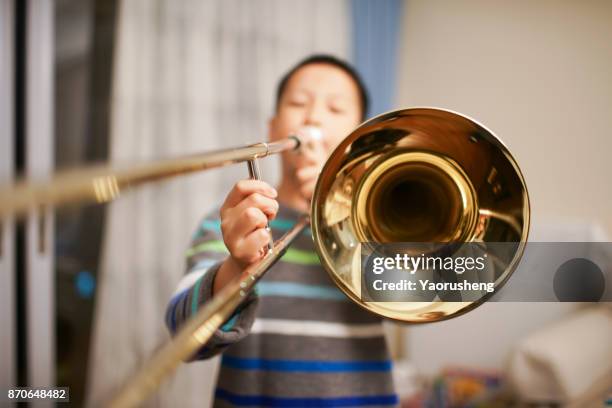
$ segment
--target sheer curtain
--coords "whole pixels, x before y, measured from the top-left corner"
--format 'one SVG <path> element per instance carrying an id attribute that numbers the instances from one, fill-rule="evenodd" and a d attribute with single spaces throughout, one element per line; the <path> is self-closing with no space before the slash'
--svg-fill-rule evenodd
<path id="1" fill-rule="evenodd" d="M 127 163 L 195 152 L 262 140 L 267 137 L 266 124 L 272 112 L 274 88 L 281 74 L 299 59 L 313 52 L 326 52 L 347 58 L 350 41 L 350 14 L 346 0 L 226 0 L 220 1 L 182 0 L 131 0 L 122 2 L 119 16 L 112 103 L 111 157 L 114 162 Z M 235 166 L 173 181 L 129 193 L 109 206 L 104 242 L 88 376 L 88 405 L 98 405 L 107 399 L 168 337 L 163 321 L 166 304 L 183 272 L 183 254 L 200 217 L 221 201 L 233 183 L 247 174 L 246 166 Z M 217 361 L 183 364 L 174 376 L 148 402 L 148 406 L 209 406 Z M 272 183 L 278 180 L 278 159 L 266 159 L 263 164 L 264 177 Z"/>

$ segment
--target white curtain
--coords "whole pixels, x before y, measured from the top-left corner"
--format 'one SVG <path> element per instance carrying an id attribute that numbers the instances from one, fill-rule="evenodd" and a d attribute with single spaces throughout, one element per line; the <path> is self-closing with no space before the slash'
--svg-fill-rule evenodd
<path id="1" fill-rule="evenodd" d="M 350 10 L 346 0 L 180 0 L 131 0 L 121 2 L 115 57 L 112 114 L 111 156 L 112 162 L 125 163 L 191 153 L 266 139 L 266 123 L 272 113 L 275 86 L 282 73 L 300 59 L 314 52 L 327 52 L 346 58 L 350 42 Z M 164 322 L 165 307 L 184 269 L 183 254 L 200 217 L 221 201 L 233 183 L 248 174 L 245 166 L 235 166 L 148 187 L 130 193 L 111 204 L 108 209 L 88 376 L 88 405 L 100 405 L 134 373 L 168 337 Z M 147 406 L 209 406 L 215 377 L 217 361 L 184 364 L 148 402 Z M 263 159 L 264 178 L 272 182 L 278 181 L 278 159 Z"/>

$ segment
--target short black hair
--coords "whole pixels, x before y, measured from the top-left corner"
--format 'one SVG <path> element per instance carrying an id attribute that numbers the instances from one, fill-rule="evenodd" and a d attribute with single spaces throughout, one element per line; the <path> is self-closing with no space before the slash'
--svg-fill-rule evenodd
<path id="1" fill-rule="evenodd" d="M 361 102 L 361 118 L 363 121 L 367 117 L 369 106 L 369 98 L 367 90 L 363 81 L 355 69 L 348 63 L 334 56 L 325 54 L 315 54 L 304 59 L 299 62 L 284 75 L 278 84 L 276 94 L 275 110 L 278 111 L 281 99 L 289 81 L 295 72 L 306 65 L 315 64 L 325 64 L 337 67 L 349 75 L 356 85 L 358 90 Z"/>

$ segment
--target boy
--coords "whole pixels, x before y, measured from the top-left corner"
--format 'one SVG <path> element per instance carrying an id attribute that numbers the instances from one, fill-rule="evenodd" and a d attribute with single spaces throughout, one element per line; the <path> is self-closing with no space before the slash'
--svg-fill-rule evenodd
<path id="1" fill-rule="evenodd" d="M 336 288 L 317 258 L 308 230 L 297 238 L 284 256 L 257 284 L 257 288 L 193 359 L 204 359 L 223 352 L 214 406 L 391 406 L 398 404 L 391 377 L 391 365 L 382 329 L 381 319 L 354 304 Z M 317 55 L 300 62 L 282 79 L 277 90 L 276 111 L 269 123 L 269 140 L 275 141 L 296 133 L 304 135 L 305 145 L 299 152 L 282 153 L 282 178 L 277 190 L 260 180 L 240 180 L 228 194 L 217 217 L 208 217 L 201 225 L 188 252 L 188 271 L 167 308 L 167 323 L 172 333 L 205 302 L 250 264 L 261 258 L 270 237 L 265 228 L 269 221 L 274 238 L 280 237 L 302 213 L 307 213 L 318 175 L 329 154 L 366 116 L 368 104 L 367 93 L 358 75 L 349 65 L 331 56 Z M 322 138 L 307 138 L 303 130 L 306 126 L 319 128 Z"/>

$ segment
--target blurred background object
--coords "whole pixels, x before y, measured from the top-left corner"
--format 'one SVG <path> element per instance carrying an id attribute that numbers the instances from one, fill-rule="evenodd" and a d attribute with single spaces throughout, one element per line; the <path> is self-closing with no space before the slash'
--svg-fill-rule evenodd
<path id="1" fill-rule="evenodd" d="M 509 376 L 519 397 L 526 401 L 570 403 L 585 405 L 597 401 L 597 397 L 609 390 L 612 371 L 612 310 L 604 307 L 592 307 L 573 313 L 559 322 L 540 328 L 533 333 L 520 340 L 510 359 Z"/>
<path id="2" fill-rule="evenodd" d="M 311 53 L 327 52 L 352 61 L 363 76 L 372 96 L 371 115 L 404 106 L 439 106 L 479 118 L 506 142 L 523 169 L 532 199 L 533 227 L 531 241 L 607 241 L 612 231 L 611 137 L 612 121 L 612 3 L 606 0 L 487 1 L 363 0 L 0 0 L 0 183 L 5 184 L 19 176 L 43 180 L 58 170 L 95 162 L 129 163 L 265 140 L 277 79 L 295 62 Z M 94 406 L 107 398 L 168 336 L 163 323 L 164 308 L 183 271 L 183 254 L 200 218 L 221 201 L 234 182 L 248 173 L 239 165 L 149 187 L 130 194 L 108 205 L 36 210 L 23 222 L 2 219 L 0 228 L 0 345 L 1 385 L 70 385 L 73 404 Z M 421 394 L 422 403 L 453 388 L 474 396 L 491 384 L 507 384 L 508 364 L 542 328 L 573 319 L 578 305 L 566 303 L 489 303 L 460 318 L 432 325 L 404 327 L 388 324 L 389 338 L 399 363 L 398 390 L 405 396 Z M 211 396 L 217 361 L 184 365 L 149 402 L 149 406 L 208 406 Z M 264 179 L 275 184 L 279 174 L 276 160 L 262 161 Z M 557 391 L 551 398 L 565 404 L 581 395 Z M 611 325 L 588 323 L 582 331 L 601 330 L 608 336 Z M 551 345 L 562 347 L 562 340 L 544 336 Z M 588 364 L 575 374 L 587 379 Z M 612 374 L 592 381 L 612 382 Z"/>

